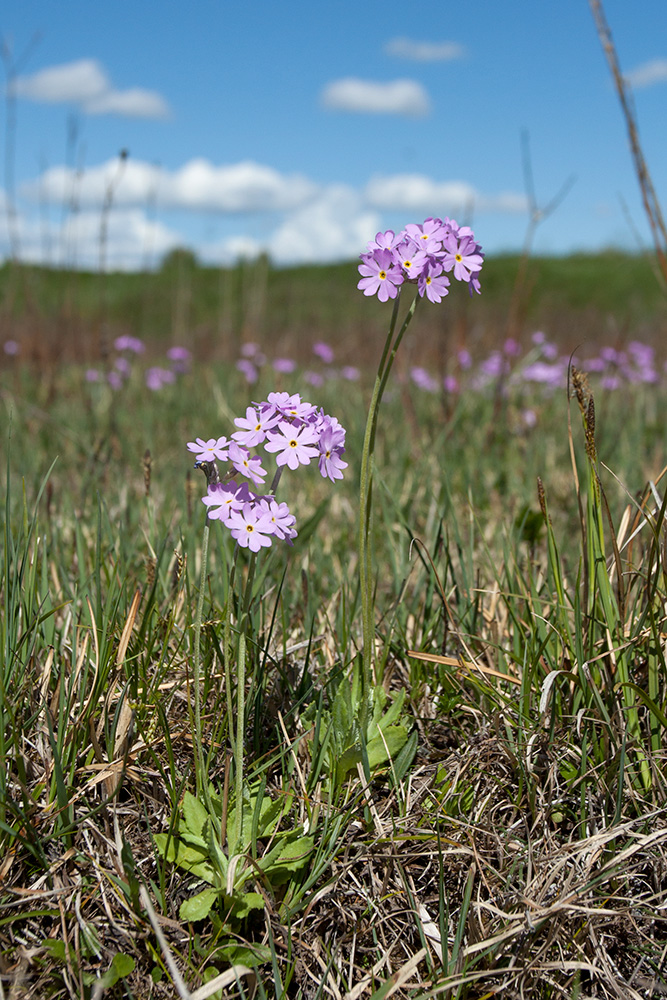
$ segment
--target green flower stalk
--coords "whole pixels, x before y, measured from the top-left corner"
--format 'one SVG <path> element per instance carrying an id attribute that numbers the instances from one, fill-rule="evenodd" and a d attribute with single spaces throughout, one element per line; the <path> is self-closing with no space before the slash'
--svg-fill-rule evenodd
<path id="1" fill-rule="evenodd" d="M 377 233 L 375 240 L 369 242 L 367 251 L 361 254 L 360 273 L 362 277 L 357 286 L 366 296 L 377 294 L 380 301 L 395 300 L 387 337 L 379 364 L 368 412 L 361 460 L 359 534 L 360 585 L 362 612 L 362 704 L 366 704 L 372 682 L 379 683 L 382 678 L 374 677 L 375 614 L 373 591 L 372 508 L 373 460 L 380 403 L 400 344 L 422 297 L 437 304 L 448 294 L 450 281 L 445 272 L 452 272 L 456 280 L 467 282 L 471 294 L 480 291 L 478 275 L 483 263 L 483 254 L 469 227 L 461 227 L 453 220 L 428 218 L 422 225 L 410 224 L 398 235 L 391 231 Z M 397 333 L 398 317 L 402 286 L 406 281 L 417 284 L 417 293 Z"/>
<path id="2" fill-rule="evenodd" d="M 218 520 L 237 543 L 229 574 L 223 637 L 225 684 L 228 723 L 235 768 L 235 828 L 229 838 L 231 854 L 237 853 L 241 846 L 244 780 L 245 696 L 247 646 L 251 638 L 251 608 L 258 551 L 280 540 L 290 545 L 297 536 L 296 519 L 286 504 L 276 501 L 276 494 L 284 469 L 295 470 L 316 460 L 321 476 L 332 481 L 343 478 L 345 442 L 345 430 L 339 422 L 296 394 L 272 392 L 266 401 L 247 407 L 245 417 L 235 418 L 236 431 L 230 437 L 198 438 L 186 446 L 197 457 L 196 466 L 204 471 L 207 481 L 207 494 L 202 499 L 207 509 L 202 548 L 201 580 L 194 625 L 193 704 L 192 722 L 196 745 L 194 754 L 197 798 L 210 807 L 207 773 L 202 747 L 201 696 L 201 636 L 210 520 Z M 235 605 L 236 563 L 240 550 L 245 548 L 249 554 L 247 577 Z M 264 486 L 267 472 L 262 463 L 262 456 L 251 451 L 260 447 L 275 460 L 275 470 L 270 488 Z M 228 471 L 221 479 L 217 463 L 227 463 Z"/>

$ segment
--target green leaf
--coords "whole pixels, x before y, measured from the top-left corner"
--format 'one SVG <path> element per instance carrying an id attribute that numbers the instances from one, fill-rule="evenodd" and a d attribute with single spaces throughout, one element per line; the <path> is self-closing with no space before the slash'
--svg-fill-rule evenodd
<path id="1" fill-rule="evenodd" d="M 48 938 L 43 941 L 44 948 L 49 952 L 51 957 L 56 961 L 64 963 L 66 960 L 66 949 L 65 942 L 61 939 L 54 939 Z"/>
<path id="2" fill-rule="evenodd" d="M 296 872 L 306 864 L 314 846 L 314 839 L 309 836 L 302 836 L 292 840 L 287 840 L 283 843 L 280 855 L 265 866 L 264 859 L 260 862 L 262 869 L 267 875 L 274 886 L 280 885 L 286 881 Z"/>
<path id="3" fill-rule="evenodd" d="M 403 706 L 406 694 L 405 689 L 401 689 L 386 712 L 381 716 L 378 722 L 378 727 L 383 731 L 393 724 L 399 719 Z"/>
<path id="4" fill-rule="evenodd" d="M 233 917 L 239 921 L 244 919 L 254 910 L 263 909 L 265 905 L 264 898 L 258 892 L 248 892 L 236 895 L 232 897 L 225 896 L 225 905 L 230 910 Z"/>
<path id="5" fill-rule="evenodd" d="M 244 965 L 250 968 L 254 968 L 271 960 L 271 949 L 267 946 L 259 944 L 253 944 L 252 948 L 235 945 L 224 946 L 216 951 L 216 960 L 219 955 L 230 965 Z"/>
<path id="6" fill-rule="evenodd" d="M 218 873 L 222 882 L 227 878 L 228 860 L 221 847 L 214 833 L 212 824 L 207 822 L 206 831 L 206 848 L 208 857 L 213 867 Z"/>
<path id="7" fill-rule="evenodd" d="M 101 944 L 98 932 L 93 924 L 86 921 L 81 921 L 81 934 L 84 954 L 88 957 L 93 956 L 99 957 L 101 954 Z"/>
<path id="8" fill-rule="evenodd" d="M 189 847 L 179 841 L 170 841 L 166 860 L 172 862 L 211 884 L 215 884 L 219 879 L 214 868 L 203 850 L 195 847 Z"/>
<path id="9" fill-rule="evenodd" d="M 205 823 L 209 821 L 209 815 L 204 805 L 190 792 L 186 791 L 184 795 L 182 806 L 183 818 L 188 833 L 204 840 L 205 836 L 204 827 Z M 183 836 L 187 831 L 181 830 Z"/>
<path id="10" fill-rule="evenodd" d="M 345 750 L 338 758 L 336 765 L 336 780 L 338 784 L 343 781 L 347 773 L 355 767 L 361 761 L 362 757 L 360 746 L 352 746 Z"/>
<path id="11" fill-rule="evenodd" d="M 188 922 L 192 922 L 204 919 L 207 917 L 212 907 L 221 894 L 220 890 L 212 888 L 207 888 L 182 903 L 179 910 L 179 915 L 181 919 Z"/>
<path id="12" fill-rule="evenodd" d="M 112 987 L 121 979 L 129 975 L 135 969 L 135 962 L 133 958 L 123 953 L 116 953 L 113 958 L 109 967 L 105 973 L 96 981 L 99 987 L 106 988 Z"/>
<path id="13" fill-rule="evenodd" d="M 370 740 L 367 746 L 368 757 L 371 770 L 386 762 L 389 758 L 394 759 L 406 743 L 408 736 L 407 728 L 401 724 L 390 726 L 379 735 Z"/>
<path id="14" fill-rule="evenodd" d="M 413 761 L 417 750 L 419 738 L 416 727 L 409 735 L 405 744 L 395 757 L 393 757 L 393 771 L 396 781 L 400 782 L 407 772 Z"/>

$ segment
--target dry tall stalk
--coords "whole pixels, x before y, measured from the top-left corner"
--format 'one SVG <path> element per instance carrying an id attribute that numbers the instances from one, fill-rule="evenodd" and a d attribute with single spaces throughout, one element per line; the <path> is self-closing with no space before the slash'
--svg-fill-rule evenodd
<path id="1" fill-rule="evenodd" d="M 639 137 L 636 115 L 628 82 L 621 72 L 619 60 L 605 15 L 601 0 L 589 0 L 597 31 L 612 74 L 626 124 L 634 164 L 640 187 L 644 207 L 651 231 L 655 250 L 663 281 L 667 284 L 667 232 L 660 204 L 656 194 L 642 149 Z"/>

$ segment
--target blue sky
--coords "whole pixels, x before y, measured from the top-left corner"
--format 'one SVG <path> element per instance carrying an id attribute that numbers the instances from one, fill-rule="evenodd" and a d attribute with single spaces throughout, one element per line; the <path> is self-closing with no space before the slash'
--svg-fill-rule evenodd
<path id="1" fill-rule="evenodd" d="M 387 2 L 321 4 L 259 0 L 250 5 L 209 0 L 93 3 L 88 0 L 12 0 L 0 16 L 0 34 L 14 61 L 15 152 L 6 171 L 6 106 L 0 120 L 0 203 L 17 211 L 12 232 L 5 211 L 0 216 L 0 256 L 9 254 L 11 235 L 22 259 L 99 267 L 103 205 L 107 201 L 105 265 L 132 269 L 156 262 L 173 246 L 190 246 L 204 262 L 224 262 L 265 249 L 278 264 L 353 258 L 377 230 L 447 214 L 472 225 L 487 254 L 520 249 L 527 226 L 521 135 L 528 134 L 537 200 L 545 205 L 571 177 L 574 181 L 560 207 L 538 227 L 534 252 L 560 253 L 614 246 L 632 249 L 649 239 L 621 113 L 587 1 L 483 0 L 418 6 Z M 663 0 L 607 0 L 605 9 L 624 72 L 631 78 L 642 141 L 657 192 L 667 202 L 667 3 Z"/>

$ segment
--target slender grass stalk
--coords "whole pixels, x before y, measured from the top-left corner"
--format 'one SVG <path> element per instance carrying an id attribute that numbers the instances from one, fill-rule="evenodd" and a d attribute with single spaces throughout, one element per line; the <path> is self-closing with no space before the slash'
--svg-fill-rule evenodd
<path id="1" fill-rule="evenodd" d="M 372 501 L 373 461 L 379 408 L 399 345 L 414 314 L 419 297 L 415 297 L 399 331 L 394 340 L 400 302 L 400 288 L 395 300 L 388 332 L 376 377 L 367 417 L 361 461 L 360 491 L 359 541 L 363 647 L 362 660 L 362 699 L 366 699 L 372 682 L 374 661 L 374 641 L 375 631 L 374 616 L 371 525 L 372 521 Z"/>
<path id="2" fill-rule="evenodd" d="M 203 614 L 204 595 L 206 583 L 209 534 L 209 527 L 207 518 L 204 528 L 202 539 L 200 582 L 194 625 L 194 646 L 193 669 L 194 703 L 195 777 L 197 797 L 205 794 L 206 780 L 206 771 L 202 745 L 201 700 L 200 680 L 201 672 L 201 630 Z"/>
<path id="3" fill-rule="evenodd" d="M 237 653 L 237 713 L 236 736 L 234 749 L 235 765 L 235 811 L 236 819 L 235 842 L 229 855 L 235 854 L 242 848 L 243 818 L 244 747 L 245 721 L 245 681 L 246 647 L 245 633 L 241 631 L 238 638 Z"/>

